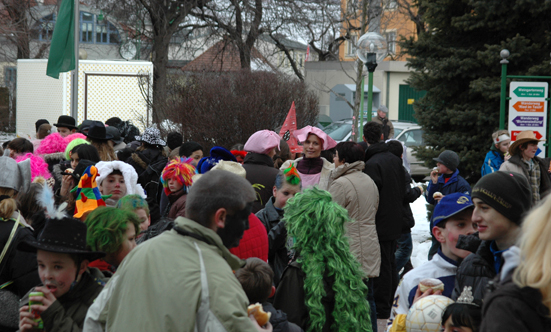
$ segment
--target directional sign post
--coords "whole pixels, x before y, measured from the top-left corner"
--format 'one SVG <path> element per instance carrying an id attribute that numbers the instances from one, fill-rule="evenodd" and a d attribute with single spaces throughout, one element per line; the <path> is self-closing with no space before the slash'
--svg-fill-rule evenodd
<path id="1" fill-rule="evenodd" d="M 526 130 L 532 130 L 538 139 L 546 137 L 547 113 L 547 102 L 545 99 L 548 95 L 548 83 L 544 82 L 510 82 L 509 122 L 508 128 L 511 133 L 511 141 L 515 141 L 519 132 Z M 542 141 L 538 145 L 541 151 L 538 155 L 540 157 L 545 157 L 545 149 Z"/>

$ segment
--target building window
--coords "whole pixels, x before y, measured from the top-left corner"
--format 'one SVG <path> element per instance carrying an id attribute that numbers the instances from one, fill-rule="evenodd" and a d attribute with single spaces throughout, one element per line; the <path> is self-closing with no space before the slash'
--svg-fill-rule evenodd
<path id="1" fill-rule="evenodd" d="M 5 67 L 4 74 L 4 83 L 6 87 L 13 86 L 11 85 L 15 86 L 16 82 L 17 75 L 17 71 L 16 67 Z"/>
<path id="2" fill-rule="evenodd" d="M 52 39 L 55 22 L 56 17 L 55 14 L 51 14 L 44 17 L 39 20 L 35 26 L 32 32 L 34 39 L 41 41 L 49 41 Z"/>
<path id="3" fill-rule="evenodd" d="M 387 41 L 388 53 L 391 54 L 395 54 L 396 52 L 396 32 L 394 31 L 388 31 L 390 32 L 385 32 L 384 35 L 385 36 Z"/>
<path id="4" fill-rule="evenodd" d="M 80 12 L 80 21 L 79 41 L 83 43 L 110 44 L 116 44 L 120 43 L 120 36 L 118 31 L 115 26 L 104 19 L 98 23 L 98 16 L 94 14 L 85 12 Z M 33 38 L 42 41 L 51 41 L 55 24 L 57 17 L 55 14 L 51 14 L 40 19 L 33 30 Z"/>
<path id="5" fill-rule="evenodd" d="M 357 40 L 357 36 L 351 36 L 349 40 L 347 42 L 346 55 L 349 56 L 355 56 L 356 54 L 356 48 Z"/>

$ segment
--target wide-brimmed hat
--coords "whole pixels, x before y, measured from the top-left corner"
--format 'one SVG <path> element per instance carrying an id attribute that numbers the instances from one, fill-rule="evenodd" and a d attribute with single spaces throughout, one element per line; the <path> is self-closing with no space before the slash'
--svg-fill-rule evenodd
<path id="1" fill-rule="evenodd" d="M 152 127 L 150 127 L 145 129 L 144 134 L 140 136 L 135 136 L 135 139 L 138 141 L 147 143 L 152 145 L 156 145 L 165 146 L 166 142 L 165 141 L 161 139 L 161 135 L 159 129 Z"/>
<path id="2" fill-rule="evenodd" d="M 79 131 L 83 133 L 88 130 L 91 124 L 94 123 L 94 120 L 85 120 L 78 126 Z"/>
<path id="3" fill-rule="evenodd" d="M 519 153 L 519 149 L 522 144 L 533 141 L 538 142 L 547 141 L 544 139 L 537 139 L 535 133 L 531 130 L 521 131 L 516 137 L 516 140 L 510 145 L 509 150 L 510 155 L 515 155 Z"/>
<path id="4" fill-rule="evenodd" d="M 113 138 L 113 136 L 108 134 L 105 125 L 100 121 L 93 121 L 93 122 L 89 127 L 88 133 L 84 133 L 88 138 L 96 140 L 109 140 Z"/>
<path id="5" fill-rule="evenodd" d="M 37 240 L 25 240 L 19 243 L 17 249 L 27 252 L 36 252 L 36 250 L 41 250 L 58 253 L 69 254 L 75 254 L 91 261 L 104 257 L 106 254 L 103 252 L 87 250 L 86 241 L 87 227 L 82 221 L 72 218 L 66 217 L 62 219 L 47 219 L 46 223 L 43 230 L 39 235 Z"/>
<path id="6" fill-rule="evenodd" d="M 64 115 L 60 115 L 62 116 L 59 116 L 57 123 L 54 123 L 54 126 L 59 127 L 65 127 L 71 129 L 77 129 L 76 124 L 76 122 L 74 118 L 70 116 Z"/>
<path id="7" fill-rule="evenodd" d="M 276 147 L 279 149 L 280 141 L 281 139 L 278 134 L 272 131 L 268 130 L 260 130 L 251 135 L 247 141 L 244 146 L 244 151 L 251 152 L 261 154 L 267 154 Z"/>
<path id="8" fill-rule="evenodd" d="M 123 138 L 121 138 L 121 135 L 119 129 L 116 129 L 118 128 L 111 126 L 107 126 L 109 127 L 106 127 L 107 134 L 112 136 L 112 139 L 111 139 L 115 144 L 119 144 L 123 142 Z"/>
<path id="9" fill-rule="evenodd" d="M 322 149 L 327 150 L 333 148 L 337 145 L 337 142 L 320 129 L 316 127 L 307 126 L 299 130 L 294 131 L 294 135 L 298 140 L 299 142 L 303 143 L 307 139 L 309 134 L 315 135 L 322 140 Z"/>

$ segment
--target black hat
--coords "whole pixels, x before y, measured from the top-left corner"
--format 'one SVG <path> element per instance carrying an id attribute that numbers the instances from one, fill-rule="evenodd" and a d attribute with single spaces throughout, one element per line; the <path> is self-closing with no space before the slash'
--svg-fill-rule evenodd
<path id="1" fill-rule="evenodd" d="M 61 219 L 47 219 L 46 223 L 43 230 L 36 240 L 25 240 L 19 243 L 16 249 L 27 252 L 36 252 L 37 249 L 51 252 L 67 254 L 75 254 L 91 261 L 104 257 L 106 254 L 103 252 L 98 252 L 87 250 L 86 242 L 87 228 L 86 224 L 79 220 L 68 217 Z"/>
<path id="2" fill-rule="evenodd" d="M 452 171 L 455 172 L 460 162 L 459 156 L 453 151 L 449 150 L 445 150 L 437 157 L 439 158 L 433 158 L 433 160 L 442 164 Z"/>
<path id="3" fill-rule="evenodd" d="M 106 129 L 107 134 L 112 136 L 112 139 L 110 140 L 114 141 L 115 144 L 119 144 L 123 142 L 123 138 L 121 138 L 120 130 L 113 126 L 107 126 Z"/>
<path id="4" fill-rule="evenodd" d="M 78 128 L 81 133 L 84 133 L 84 130 L 88 130 L 90 126 L 94 121 L 92 120 L 84 120 L 79 126 Z"/>
<path id="5" fill-rule="evenodd" d="M 76 122 L 74 118 L 70 116 L 62 115 L 63 116 L 59 116 L 57 123 L 54 123 L 54 126 L 59 127 L 65 127 L 71 129 L 77 129 L 76 124 Z"/>
<path id="6" fill-rule="evenodd" d="M 90 125 L 88 131 L 88 133 L 84 133 L 84 135 L 91 139 L 98 140 L 109 140 L 113 138 L 113 136 L 112 135 L 108 135 L 107 132 L 105 125 L 100 121 L 93 121 Z"/>
<path id="7" fill-rule="evenodd" d="M 514 223 L 520 225 L 522 221 L 523 214 L 530 209 L 532 200 L 531 188 L 529 183 L 525 176 L 518 173 L 512 172 L 497 171 L 484 176 L 477 182 L 472 191 L 472 198 L 478 198 Z"/>
<path id="8" fill-rule="evenodd" d="M 184 143 L 180 146 L 179 154 L 180 156 L 191 157 L 191 154 L 196 151 L 199 150 L 203 151 L 203 147 L 199 144 L 193 141 L 189 141 Z"/>
<path id="9" fill-rule="evenodd" d="M 42 124 L 49 124 L 49 121 L 45 119 L 40 119 L 35 122 L 36 132 L 38 132 L 39 128 Z"/>
<path id="10" fill-rule="evenodd" d="M 183 141 L 183 135 L 177 132 L 171 132 L 167 135 L 167 139 L 166 142 L 168 147 L 172 150 L 181 146 Z"/>

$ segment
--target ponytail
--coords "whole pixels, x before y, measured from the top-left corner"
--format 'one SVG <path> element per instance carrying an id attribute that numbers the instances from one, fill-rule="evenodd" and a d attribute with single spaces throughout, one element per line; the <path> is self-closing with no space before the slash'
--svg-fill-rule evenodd
<path id="1" fill-rule="evenodd" d="M 7 219 L 11 217 L 13 213 L 17 210 L 17 201 L 13 198 L 15 191 L 12 189 L 4 188 L 0 188 L 0 218 Z"/>

